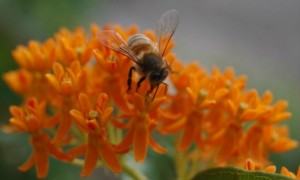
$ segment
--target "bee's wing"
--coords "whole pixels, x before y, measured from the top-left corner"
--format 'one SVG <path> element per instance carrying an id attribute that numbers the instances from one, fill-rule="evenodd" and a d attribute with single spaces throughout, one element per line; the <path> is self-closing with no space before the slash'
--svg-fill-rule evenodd
<path id="1" fill-rule="evenodd" d="M 166 48 L 172 37 L 177 27 L 179 20 L 179 16 L 177 10 L 173 9 L 174 10 L 170 10 L 163 14 L 157 24 L 156 29 L 157 41 L 160 54 L 163 56 L 165 52 Z"/>
<path id="2" fill-rule="evenodd" d="M 107 47 L 128 57 L 134 61 L 135 63 L 139 64 L 139 60 L 138 59 L 135 55 L 133 51 L 129 48 L 124 40 L 119 33 L 116 32 L 112 30 L 104 30 L 98 34 L 98 37 L 97 37 L 100 42 Z"/>

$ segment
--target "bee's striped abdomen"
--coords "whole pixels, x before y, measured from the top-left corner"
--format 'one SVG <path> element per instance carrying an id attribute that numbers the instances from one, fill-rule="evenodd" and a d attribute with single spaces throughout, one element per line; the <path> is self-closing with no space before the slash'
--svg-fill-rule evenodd
<path id="1" fill-rule="evenodd" d="M 138 56 L 142 55 L 141 54 L 141 53 L 155 51 L 154 47 L 155 47 L 153 43 L 148 37 L 143 34 L 136 34 L 129 38 L 128 43 L 127 43 L 131 50 Z"/>

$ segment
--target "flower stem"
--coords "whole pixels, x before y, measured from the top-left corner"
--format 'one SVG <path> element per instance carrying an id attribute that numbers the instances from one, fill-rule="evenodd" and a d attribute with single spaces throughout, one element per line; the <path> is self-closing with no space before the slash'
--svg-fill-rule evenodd
<path id="1" fill-rule="evenodd" d="M 186 172 L 187 174 L 187 157 L 186 153 L 176 152 L 175 155 L 175 160 L 176 166 L 177 176 L 179 180 L 185 180 L 187 175 Z"/>
<path id="2" fill-rule="evenodd" d="M 71 163 L 78 166 L 84 166 L 85 160 L 77 158 L 75 158 Z M 101 166 L 102 164 L 98 159 L 96 166 Z"/>
<path id="3" fill-rule="evenodd" d="M 129 176 L 133 179 L 136 180 L 147 180 L 147 177 L 146 177 L 135 169 L 126 163 L 124 162 L 122 163 L 123 169 L 127 174 Z"/>

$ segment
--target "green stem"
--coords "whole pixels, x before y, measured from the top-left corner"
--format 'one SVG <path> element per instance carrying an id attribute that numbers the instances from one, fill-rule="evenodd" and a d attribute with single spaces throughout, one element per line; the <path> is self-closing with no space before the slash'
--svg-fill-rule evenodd
<path id="1" fill-rule="evenodd" d="M 195 159 L 192 160 L 191 169 L 189 172 L 187 177 L 190 179 L 192 179 L 197 172 L 198 168 L 200 163 L 199 164 L 200 160 L 200 152 L 199 150 L 196 154 L 196 155 Z"/>
<path id="2" fill-rule="evenodd" d="M 85 161 L 82 159 L 75 158 L 72 162 L 72 164 L 79 166 L 83 166 Z"/>
<path id="3" fill-rule="evenodd" d="M 186 153 L 176 152 L 175 153 L 175 159 L 177 175 L 179 180 L 184 180 L 186 179 L 187 167 L 188 163 L 187 162 L 187 157 Z"/>
<path id="4" fill-rule="evenodd" d="M 76 158 L 70 163 L 78 166 L 82 166 L 80 167 L 84 166 L 85 160 L 77 158 Z M 98 159 L 96 166 L 101 166 L 102 164 Z"/>
<path id="5" fill-rule="evenodd" d="M 146 177 L 135 169 L 127 164 L 128 163 L 122 163 L 123 169 L 125 173 L 126 171 L 127 175 L 129 175 L 132 179 L 137 180 L 147 180 L 147 177 Z"/>
<path id="6" fill-rule="evenodd" d="M 114 144 L 118 143 L 115 141 L 117 141 L 116 137 L 115 128 L 114 128 L 112 123 L 110 122 L 109 122 L 107 127 L 110 141 L 111 142 Z"/>

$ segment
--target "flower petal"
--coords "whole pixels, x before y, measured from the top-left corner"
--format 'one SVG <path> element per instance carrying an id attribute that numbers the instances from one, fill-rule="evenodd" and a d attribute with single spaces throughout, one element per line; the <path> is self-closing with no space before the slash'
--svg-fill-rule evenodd
<path id="1" fill-rule="evenodd" d="M 111 116 L 113 112 L 113 108 L 111 107 L 107 107 L 109 108 L 106 108 L 102 115 L 101 121 L 101 125 L 104 127 L 105 127 L 110 119 Z"/>
<path id="2" fill-rule="evenodd" d="M 179 141 L 177 145 L 177 148 L 178 150 L 183 152 L 187 150 L 190 146 L 194 140 L 196 136 L 197 130 L 198 121 L 201 120 L 196 117 L 189 117 L 191 118 L 187 119 L 184 131 L 182 136 Z"/>
<path id="3" fill-rule="evenodd" d="M 137 162 L 142 162 L 144 161 L 147 154 L 149 139 L 149 130 L 146 123 L 144 122 L 138 122 L 136 125 L 134 133 L 133 142 L 134 157 Z"/>
<path id="4" fill-rule="evenodd" d="M 72 161 L 73 159 L 70 155 L 65 153 L 60 147 L 50 142 L 49 142 L 47 146 L 47 149 L 50 154 L 54 157 L 58 159 L 63 161 L 68 162 Z"/>
<path id="5" fill-rule="evenodd" d="M 167 152 L 168 150 L 165 148 L 161 146 L 157 143 L 156 143 L 154 139 L 150 136 L 149 139 L 149 143 L 151 147 L 155 152 L 160 153 L 162 154 Z"/>
<path id="6" fill-rule="evenodd" d="M 56 91 L 60 92 L 60 86 L 58 81 L 54 75 L 52 74 L 47 74 L 45 75 L 50 84 L 54 87 Z"/>
<path id="7" fill-rule="evenodd" d="M 60 119 L 60 123 L 55 135 L 54 139 L 53 137 L 53 142 L 58 142 L 62 139 L 63 139 L 65 135 L 67 135 L 68 132 L 71 126 L 71 116 L 68 114 L 63 114 L 62 118 Z"/>
<path id="8" fill-rule="evenodd" d="M 40 137 L 33 137 L 31 142 L 34 148 L 34 159 L 37 173 L 37 177 L 40 178 L 44 178 L 47 176 L 49 168 L 49 161 L 48 152 L 45 146 L 44 138 Z"/>
<path id="9" fill-rule="evenodd" d="M 32 153 L 29 158 L 25 163 L 18 167 L 18 170 L 22 171 L 23 172 L 24 172 L 30 169 L 34 164 L 34 154 Z"/>
<path id="10" fill-rule="evenodd" d="M 97 146 L 94 144 L 95 138 L 92 138 L 90 135 L 89 138 L 88 143 L 87 150 L 85 158 L 85 163 L 81 173 L 81 176 L 87 176 L 91 174 L 95 167 L 98 160 L 99 153 L 98 152 Z"/>
<path id="11" fill-rule="evenodd" d="M 123 139 L 121 143 L 116 146 L 116 152 L 123 152 L 127 150 L 127 148 L 128 150 L 133 141 L 134 135 L 134 130 L 132 127 L 128 132 L 124 139 Z"/>
<path id="12" fill-rule="evenodd" d="M 88 111 L 90 108 L 90 104 L 89 99 L 87 95 L 83 93 L 80 93 L 79 96 L 80 108 L 82 109 L 84 113 L 83 115 L 85 116 L 85 113 L 88 113 Z"/>
<path id="13" fill-rule="evenodd" d="M 76 157 L 80 156 L 86 152 L 87 148 L 87 144 L 83 144 L 81 145 L 80 145 L 71 149 L 70 149 L 66 152 L 69 152 L 67 153 L 74 157 Z"/>
<path id="14" fill-rule="evenodd" d="M 107 165 L 108 166 L 110 167 L 113 172 L 117 173 L 121 172 L 121 168 L 122 169 L 116 156 L 111 145 L 110 145 L 108 141 L 104 140 L 99 143 L 98 150 L 101 155 L 101 156 Z"/>

